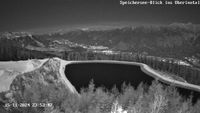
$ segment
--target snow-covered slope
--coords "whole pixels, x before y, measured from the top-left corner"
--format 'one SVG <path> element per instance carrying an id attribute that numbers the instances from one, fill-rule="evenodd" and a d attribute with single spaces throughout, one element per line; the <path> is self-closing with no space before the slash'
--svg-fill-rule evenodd
<path id="1" fill-rule="evenodd" d="M 14 61 L 4 62 L 0 62 L 0 92 L 6 91 L 9 90 L 10 86 L 10 85 L 17 75 L 32 71 L 38 68 L 46 61 L 48 60 L 46 59 L 40 60 L 36 60 L 32 59 L 34 60 L 18 61 Z"/>
<path id="2" fill-rule="evenodd" d="M 10 90 L 11 85 L 15 79 L 19 76 L 28 76 L 33 74 L 34 73 L 35 73 L 34 76 L 42 76 L 42 78 L 40 79 L 44 79 L 46 75 L 48 79 L 48 76 L 49 78 L 48 71 L 56 70 L 51 73 L 53 75 L 51 76 L 56 76 L 56 78 L 58 78 L 58 81 L 61 81 L 63 85 L 64 84 L 66 88 L 70 90 L 70 92 L 78 94 L 75 88 L 74 87 L 66 77 L 64 72 L 65 68 L 65 66 L 71 61 L 66 61 L 58 58 L 54 58 L 52 59 L 43 59 L 37 60 L 35 59 L 23 61 L 19 61 L 15 62 L 16 61 L 4 62 L 0 62 L 0 92 L 6 91 Z M 54 66 L 57 62 L 58 63 L 60 67 Z M 45 84 L 46 80 L 42 80 Z M 59 72 L 58 74 L 55 72 Z M 55 80 L 56 82 L 57 80 L 57 79 Z M 40 70 L 39 72 L 37 71 Z"/>

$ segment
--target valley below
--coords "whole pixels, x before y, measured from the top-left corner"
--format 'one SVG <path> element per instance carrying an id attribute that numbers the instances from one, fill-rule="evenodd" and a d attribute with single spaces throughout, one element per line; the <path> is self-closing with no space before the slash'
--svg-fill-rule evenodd
<path id="1" fill-rule="evenodd" d="M 0 113 L 116 113 L 115 109 L 122 110 L 118 113 L 161 113 L 163 110 L 166 113 L 184 113 L 188 112 L 193 113 L 198 113 L 200 104 L 200 41 L 200 25 L 175 23 L 170 25 L 158 26 L 148 26 L 126 27 L 102 30 L 90 29 L 76 29 L 65 32 L 56 32 L 45 34 L 38 34 L 23 32 L 10 32 L 0 33 Z M 38 106 L 32 107 L 33 103 Z"/>

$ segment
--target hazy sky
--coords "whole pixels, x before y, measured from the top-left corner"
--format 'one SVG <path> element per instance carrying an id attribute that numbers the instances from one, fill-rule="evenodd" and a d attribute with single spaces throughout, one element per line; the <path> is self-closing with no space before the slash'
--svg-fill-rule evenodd
<path id="1" fill-rule="evenodd" d="M 70 28 L 71 26 L 88 25 L 119 25 L 128 24 L 132 25 L 145 24 L 169 24 L 175 22 L 181 22 L 186 23 L 190 22 L 196 24 L 200 24 L 200 5 L 192 6 L 173 6 L 175 5 L 169 6 L 132 6 L 134 5 L 124 6 L 120 5 L 119 0 L 0 0 L 0 31 L 7 31 L 24 30 L 37 29 L 52 28 L 61 26 L 65 26 L 66 28 Z"/>

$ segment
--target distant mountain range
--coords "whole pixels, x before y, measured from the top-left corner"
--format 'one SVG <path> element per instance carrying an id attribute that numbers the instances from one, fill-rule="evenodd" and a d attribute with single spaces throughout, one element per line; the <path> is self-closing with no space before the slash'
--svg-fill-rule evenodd
<path id="1" fill-rule="evenodd" d="M 19 51 L 32 51 L 32 54 L 41 54 L 37 56 L 46 56 L 50 55 L 60 57 L 62 52 L 77 51 L 77 52 L 92 51 L 97 51 L 113 53 L 118 52 L 128 52 L 144 54 L 154 56 L 183 59 L 192 61 L 193 60 L 199 62 L 200 56 L 200 25 L 174 23 L 174 24 L 159 26 L 149 26 L 127 27 L 119 28 L 103 30 L 89 29 L 79 29 L 66 32 L 59 32 L 47 34 L 39 34 L 41 35 L 27 33 L 23 32 L 8 32 L 0 34 L 0 60 L 12 60 L 11 56 L 15 56 L 20 58 L 20 55 L 24 53 Z"/>

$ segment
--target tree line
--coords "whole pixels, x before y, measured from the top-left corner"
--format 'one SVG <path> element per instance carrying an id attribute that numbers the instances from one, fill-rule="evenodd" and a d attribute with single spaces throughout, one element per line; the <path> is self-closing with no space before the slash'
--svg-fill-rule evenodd
<path id="1" fill-rule="evenodd" d="M 19 60 L 36 59 L 46 58 L 59 57 L 65 60 L 113 60 L 122 61 L 137 62 L 144 63 L 148 65 L 154 69 L 165 72 L 170 73 L 178 77 L 182 77 L 184 79 L 188 82 L 193 84 L 200 85 L 200 69 L 195 67 L 184 65 L 180 65 L 180 63 L 176 61 L 178 60 L 172 59 L 162 58 L 154 56 L 149 56 L 144 54 L 136 53 L 132 53 L 122 52 L 118 54 L 114 54 L 98 53 L 87 51 L 89 52 L 73 52 L 75 51 L 68 52 L 70 51 L 62 52 L 48 52 L 32 50 L 29 50 L 25 48 L 19 47 L 14 44 L 8 44 L 10 45 L 6 47 L 7 43 L 2 43 L 0 46 L 0 61 L 8 61 L 12 60 L 15 61 Z"/>

